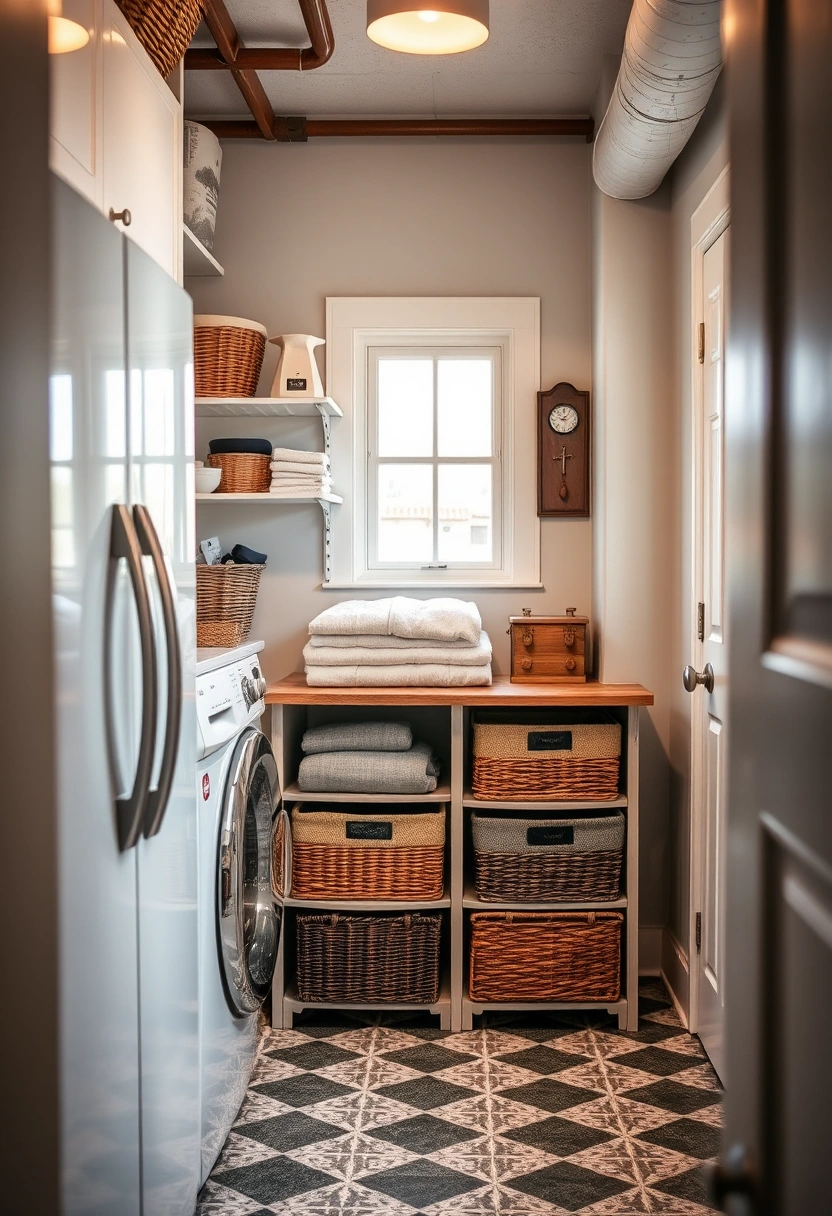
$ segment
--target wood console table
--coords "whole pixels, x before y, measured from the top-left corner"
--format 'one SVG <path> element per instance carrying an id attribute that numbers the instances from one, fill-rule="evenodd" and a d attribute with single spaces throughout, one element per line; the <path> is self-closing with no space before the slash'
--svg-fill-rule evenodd
<path id="1" fill-rule="evenodd" d="M 394 901 L 299 900 L 287 895 L 279 956 L 273 984 L 272 1018 L 275 1026 L 291 1026 L 294 1015 L 308 1006 L 298 1000 L 294 982 L 294 919 L 297 909 L 352 912 L 396 912 L 445 909 L 448 920 L 445 976 L 438 1003 L 429 1006 L 365 1005 L 350 1008 L 422 1009 L 440 1015 L 442 1028 L 456 1031 L 471 1028 L 473 1017 L 487 1010 L 537 1010 L 602 1008 L 617 1016 L 620 1029 L 637 1029 L 638 941 L 638 747 L 640 706 L 653 705 L 653 694 L 638 684 L 511 684 L 506 677 L 496 677 L 492 686 L 475 688 L 309 688 L 302 673 L 296 673 L 270 686 L 265 699 L 271 710 L 271 734 L 284 800 L 288 807 L 297 801 L 362 804 L 403 802 L 445 804 L 448 812 L 449 840 L 446 889 L 442 900 L 426 903 Z M 487 1003 L 473 1001 L 468 997 L 466 923 L 470 910 L 566 910 L 570 909 L 621 909 L 625 915 L 621 998 L 612 1004 L 527 1002 Z M 626 817 L 626 853 L 622 896 L 614 901 L 526 904 L 482 902 L 477 897 L 472 874 L 466 872 L 466 840 L 471 809 L 582 810 L 597 807 L 621 808 Z M 622 725 L 622 761 L 618 799 L 605 801 L 499 802 L 474 799 L 468 787 L 468 748 L 470 710 L 484 707 L 522 709 L 606 707 Z M 371 707 L 374 719 L 408 719 L 417 737 L 433 744 L 442 760 L 441 785 L 430 795 L 309 794 L 297 785 L 301 735 L 310 725 L 364 718 Z M 318 1004 L 316 1008 L 348 1008 Z"/>

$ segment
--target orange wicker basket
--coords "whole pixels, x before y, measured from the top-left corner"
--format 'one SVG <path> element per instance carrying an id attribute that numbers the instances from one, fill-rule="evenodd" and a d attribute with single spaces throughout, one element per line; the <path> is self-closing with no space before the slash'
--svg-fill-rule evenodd
<path id="1" fill-rule="evenodd" d="M 506 801 L 515 800 L 609 800 L 618 797 L 621 738 L 621 725 L 603 710 L 541 711 L 539 715 L 496 712 L 484 712 L 474 716 L 471 774 L 472 793 L 477 799 Z"/>
<path id="2" fill-rule="evenodd" d="M 202 0 L 121 0 L 117 0 L 118 5 L 150 57 L 163 77 L 168 77 L 182 58 L 196 30 L 202 15 Z"/>
<path id="3" fill-rule="evenodd" d="M 264 355 L 267 332 L 266 328 L 258 323 L 244 318 L 202 314 L 194 316 L 194 363 L 195 393 L 197 397 L 253 397 L 256 392 Z"/>
<path id="4" fill-rule="evenodd" d="M 271 482 L 270 457 L 252 453 L 212 453 L 207 456 L 206 463 L 209 467 L 219 468 L 223 471 L 220 484 L 215 493 L 264 493 L 269 491 Z"/>
<path id="5" fill-rule="evenodd" d="M 197 565 L 197 643 L 199 647 L 228 647 L 242 644 L 249 636 L 263 565 L 242 565 L 227 564 L 223 565 Z"/>

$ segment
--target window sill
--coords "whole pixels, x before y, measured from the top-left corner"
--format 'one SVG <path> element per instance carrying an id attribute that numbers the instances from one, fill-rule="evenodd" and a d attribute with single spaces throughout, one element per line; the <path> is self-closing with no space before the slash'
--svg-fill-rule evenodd
<path id="1" fill-rule="evenodd" d="M 540 582 L 528 581 L 512 581 L 462 580 L 456 581 L 448 579 L 439 580 L 425 579 L 398 581 L 388 579 L 383 581 L 368 580 L 354 581 L 333 580 L 324 584 L 324 589 L 377 590 L 387 590 L 393 593 L 403 589 L 412 589 L 427 588 L 431 589 L 444 588 L 476 590 L 543 590 L 545 585 Z"/>

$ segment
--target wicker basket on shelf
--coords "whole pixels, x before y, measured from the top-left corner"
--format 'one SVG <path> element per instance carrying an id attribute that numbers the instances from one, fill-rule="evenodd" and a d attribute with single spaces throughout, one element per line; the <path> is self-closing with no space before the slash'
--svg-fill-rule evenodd
<path id="1" fill-rule="evenodd" d="M 206 458 L 206 463 L 209 467 L 222 469 L 222 477 L 215 494 L 232 493 L 268 493 L 271 481 L 270 457 L 252 453 L 210 453 Z"/>
<path id="2" fill-rule="evenodd" d="M 619 912 L 488 912 L 471 914 L 469 993 L 472 1000 L 503 1002 L 542 1001 L 575 1001 L 610 1002 L 619 1000 L 621 985 L 621 942 L 623 915 Z"/>
<path id="3" fill-rule="evenodd" d="M 287 816 L 285 810 L 280 810 L 274 818 L 272 829 L 272 892 L 276 899 L 282 900 L 285 893 L 285 855 Z"/>
<path id="4" fill-rule="evenodd" d="M 301 1001 L 349 1003 L 436 1003 L 439 995 L 439 974 L 442 919 L 440 914 L 409 913 L 401 916 L 319 915 L 298 914 L 297 919 L 297 994 Z"/>
<path id="5" fill-rule="evenodd" d="M 200 0 L 116 0 L 119 7 L 162 76 L 167 78 L 179 63 L 192 39 L 202 15 L 202 4 Z"/>
<path id="6" fill-rule="evenodd" d="M 261 576 L 264 566 L 251 564 L 197 565 L 197 647 L 228 647 L 242 644 L 249 636 Z"/>
<path id="7" fill-rule="evenodd" d="M 478 897 L 483 901 L 543 902 L 616 899 L 619 895 L 625 832 L 625 817 L 618 811 L 581 812 L 576 815 L 543 813 L 534 817 L 518 817 L 517 812 L 477 811 L 472 814 L 471 823 L 476 866 L 476 888 Z"/>
<path id="8" fill-rule="evenodd" d="M 194 316 L 194 363 L 195 393 L 197 397 L 253 397 L 256 392 L 264 355 L 267 332 L 265 327 L 254 321 L 236 317 L 200 314 Z"/>
<path id="9" fill-rule="evenodd" d="M 387 813 L 383 807 L 371 814 L 306 807 L 299 803 L 293 808 L 291 818 L 292 856 L 292 896 L 304 899 L 408 900 L 413 901 L 441 899 L 444 887 L 445 808 L 413 813 Z"/>
<path id="10" fill-rule="evenodd" d="M 621 728 L 618 722 L 602 710 L 549 711 L 539 717 L 494 713 L 474 716 L 473 724 L 472 792 L 475 798 L 486 800 L 606 800 L 617 798 L 621 745 Z"/>

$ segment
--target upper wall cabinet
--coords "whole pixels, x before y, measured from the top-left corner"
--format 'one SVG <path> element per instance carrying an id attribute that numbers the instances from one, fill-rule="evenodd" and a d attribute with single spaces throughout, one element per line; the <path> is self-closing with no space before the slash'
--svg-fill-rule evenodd
<path id="1" fill-rule="evenodd" d="M 130 212 L 128 234 L 177 280 L 181 281 L 182 253 L 182 108 L 138 41 L 119 8 L 110 0 L 64 0 L 63 13 L 90 29 L 90 42 L 80 51 L 51 57 L 51 115 L 50 166 L 105 214 Z"/>

